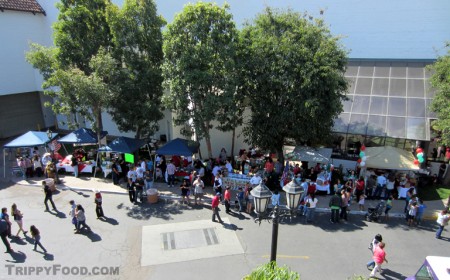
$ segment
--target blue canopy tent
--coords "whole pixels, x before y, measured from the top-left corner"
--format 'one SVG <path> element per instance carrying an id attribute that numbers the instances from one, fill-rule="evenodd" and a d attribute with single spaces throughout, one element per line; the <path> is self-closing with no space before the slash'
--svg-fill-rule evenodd
<path id="1" fill-rule="evenodd" d="M 101 147 L 97 150 L 100 152 L 108 152 L 129 153 L 133 153 L 140 148 L 146 145 L 150 155 L 150 150 L 147 144 L 144 140 L 125 137 L 119 137 L 114 140 L 106 146 Z M 98 157 L 99 153 L 97 153 L 97 163 L 98 161 Z M 95 172 L 94 172 L 94 178 L 95 176 Z"/>
<path id="2" fill-rule="evenodd" d="M 96 144 L 98 143 L 97 134 L 93 130 L 86 128 L 81 128 L 77 130 L 76 130 L 65 136 L 59 139 L 58 142 L 65 144 L 85 145 L 88 144 Z M 106 131 L 102 131 L 101 134 L 101 138 L 103 138 L 109 133 Z"/>
<path id="3" fill-rule="evenodd" d="M 8 143 L 3 146 L 4 150 L 6 149 L 26 147 L 44 146 L 45 147 L 47 143 L 51 142 L 58 134 L 56 133 L 52 133 L 51 138 L 48 137 L 47 132 L 34 131 L 30 131 L 20 136 Z M 3 152 L 4 156 L 4 177 L 6 177 L 6 156 L 5 151 Z"/>
<path id="4" fill-rule="evenodd" d="M 199 144 L 200 143 L 180 138 L 176 138 L 157 150 L 156 154 L 166 155 L 170 155 L 191 156 L 196 153 L 197 153 L 199 148 Z"/>

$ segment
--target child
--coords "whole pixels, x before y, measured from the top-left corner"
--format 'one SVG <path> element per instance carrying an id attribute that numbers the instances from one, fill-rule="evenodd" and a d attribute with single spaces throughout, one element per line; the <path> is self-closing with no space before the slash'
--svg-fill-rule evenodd
<path id="1" fill-rule="evenodd" d="M 181 191 L 181 195 L 182 199 L 181 204 L 184 204 L 185 201 L 189 206 L 189 198 L 188 194 L 189 188 L 187 185 L 187 181 L 185 180 L 184 179 L 180 187 Z"/>
<path id="2" fill-rule="evenodd" d="M 385 212 L 385 220 L 389 220 L 389 216 L 388 212 L 392 209 L 393 201 L 393 197 L 391 194 L 386 203 L 386 208 L 384 214 Z"/>
<path id="3" fill-rule="evenodd" d="M 417 209 L 418 207 L 416 202 L 413 202 L 410 206 L 410 208 L 408 212 L 408 226 L 412 226 L 415 220 L 416 212 L 417 214 Z"/>
<path id="4" fill-rule="evenodd" d="M 104 217 L 104 215 L 102 207 L 102 196 L 100 192 L 101 191 L 96 191 L 95 195 L 95 199 L 94 201 L 96 205 L 96 211 L 97 219 L 101 219 L 99 218 Z"/>
<path id="5" fill-rule="evenodd" d="M 421 199 L 419 199 L 419 204 L 417 208 L 416 219 L 417 226 L 418 224 L 419 226 L 422 220 L 423 214 L 425 210 L 427 207 L 424 203 L 423 205 L 423 200 Z"/>
<path id="6" fill-rule="evenodd" d="M 236 198 L 238 202 L 239 206 L 239 213 L 241 213 L 241 212 L 245 210 L 243 210 L 244 200 L 244 192 L 242 187 L 239 187 L 238 191 L 236 195 Z"/>
<path id="7" fill-rule="evenodd" d="M 359 204 L 359 209 L 360 211 L 364 211 L 364 207 L 365 201 L 366 196 L 363 194 L 362 193 L 359 197 L 358 206 Z"/>
<path id="8" fill-rule="evenodd" d="M 30 232 L 32 236 L 34 239 L 34 251 L 38 250 L 37 249 L 37 245 L 46 253 L 47 251 L 42 245 L 40 242 L 40 233 L 38 229 L 33 225 L 30 228 Z"/>

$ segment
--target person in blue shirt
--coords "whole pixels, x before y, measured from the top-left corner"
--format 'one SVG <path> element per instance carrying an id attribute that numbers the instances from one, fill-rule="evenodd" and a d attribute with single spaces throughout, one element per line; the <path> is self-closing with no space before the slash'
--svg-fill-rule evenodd
<path id="1" fill-rule="evenodd" d="M 416 216 L 416 224 L 419 226 L 422 220 L 423 214 L 425 210 L 425 208 L 427 208 L 428 207 L 424 204 L 422 199 L 419 199 L 419 205 L 417 209 Z"/>

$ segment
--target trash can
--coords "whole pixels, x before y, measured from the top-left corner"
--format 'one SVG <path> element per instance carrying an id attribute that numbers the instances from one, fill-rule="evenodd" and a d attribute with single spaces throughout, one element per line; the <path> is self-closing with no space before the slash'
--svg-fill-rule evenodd
<path id="1" fill-rule="evenodd" d="M 156 189 L 148 189 L 147 192 L 147 199 L 148 203 L 153 204 L 153 203 L 157 203 L 158 201 L 158 193 Z"/>

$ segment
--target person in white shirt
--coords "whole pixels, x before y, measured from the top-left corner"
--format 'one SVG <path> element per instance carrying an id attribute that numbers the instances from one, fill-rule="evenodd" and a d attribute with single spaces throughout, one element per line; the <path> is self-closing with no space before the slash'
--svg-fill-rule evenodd
<path id="1" fill-rule="evenodd" d="M 147 165 L 145 160 L 141 160 L 140 165 L 140 166 L 143 170 L 143 174 L 147 169 Z"/>
<path id="2" fill-rule="evenodd" d="M 136 169 L 136 179 L 143 179 L 145 171 L 144 167 L 143 169 L 142 166 L 138 166 Z"/>
<path id="3" fill-rule="evenodd" d="M 136 199 L 135 184 L 137 178 L 136 167 L 134 166 L 133 165 L 127 173 L 128 183 L 127 185 L 129 193 L 129 198 L 131 203 L 134 203 Z"/>
<path id="4" fill-rule="evenodd" d="M 382 174 L 377 177 L 377 185 L 373 196 L 376 198 L 380 199 L 383 188 L 386 186 L 386 177 Z"/>
<path id="5" fill-rule="evenodd" d="M 315 211 L 316 206 L 318 202 L 318 199 L 316 198 L 314 193 L 311 193 L 307 199 L 306 202 L 307 209 L 306 220 L 308 223 L 312 223 L 314 221 Z"/>
<path id="6" fill-rule="evenodd" d="M 225 166 L 228 171 L 228 173 L 233 173 L 233 168 L 229 160 L 226 160 L 226 162 Z"/>
<path id="7" fill-rule="evenodd" d="M 215 164 L 212 170 L 212 173 L 215 178 L 221 169 L 219 165 L 217 164 Z"/>
<path id="8" fill-rule="evenodd" d="M 260 184 L 262 180 L 262 179 L 259 173 L 257 173 L 250 179 L 250 183 L 252 186 L 256 186 Z"/>
<path id="9" fill-rule="evenodd" d="M 172 160 L 169 160 L 169 164 L 167 166 L 166 170 L 168 177 L 168 187 L 173 187 L 175 184 L 175 176 L 176 168 L 174 164 L 173 165 Z"/>

